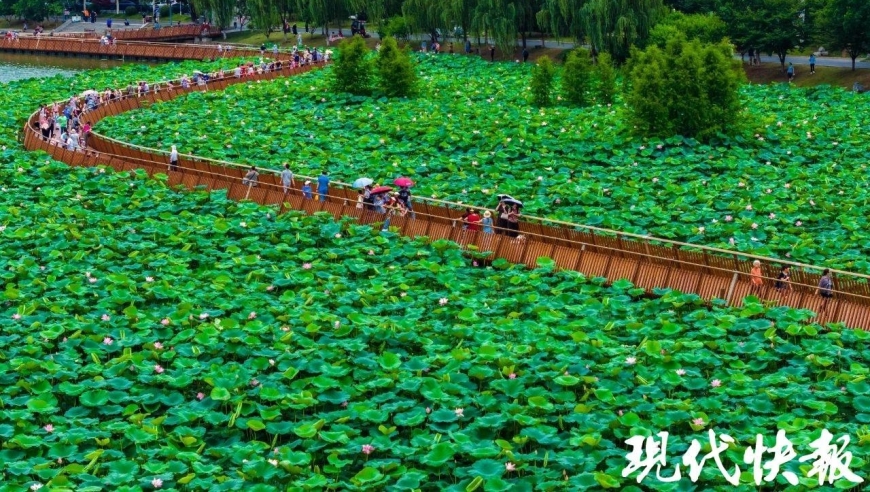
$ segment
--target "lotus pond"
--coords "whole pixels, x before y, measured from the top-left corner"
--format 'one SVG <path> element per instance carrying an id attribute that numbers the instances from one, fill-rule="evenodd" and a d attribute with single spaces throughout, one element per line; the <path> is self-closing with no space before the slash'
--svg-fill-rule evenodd
<path id="1" fill-rule="evenodd" d="M 3 302 L 0 312 L 0 490 L 198 490 L 548 490 L 641 489 L 622 477 L 628 436 L 668 430 L 670 464 L 710 427 L 738 440 L 724 455 L 726 465 L 740 463 L 744 490 L 755 490 L 742 452 L 760 434 L 770 437 L 783 428 L 801 455 L 823 429 L 851 436 L 852 470 L 866 476 L 870 414 L 867 333 L 803 324 L 808 312 L 765 307 L 749 299 L 743 309 L 707 308 L 697 296 L 664 291 L 653 300 L 624 280 L 609 287 L 573 272 L 553 272 L 545 260 L 537 271 L 497 261 L 490 269 L 472 268 L 453 244 L 416 242 L 364 227 L 291 213 L 275 218 L 269 209 L 229 201 L 223 193 L 178 193 L 160 179 L 68 166 L 22 150 L 13 137 L 25 115 L 42 103 L 88 88 L 164 77 L 167 67 L 125 67 L 76 77 L 12 83 L 0 95 L 6 148 L 0 153 L 0 262 Z M 716 467 L 708 463 L 697 485 L 643 482 L 656 490 L 724 489 L 726 485 Z M 810 463 L 786 465 L 801 478 L 800 488 L 818 483 L 806 477 Z"/>
<path id="2" fill-rule="evenodd" d="M 494 64 L 460 56 L 419 57 L 422 95 L 414 99 L 394 101 L 334 94 L 327 89 L 327 72 L 186 97 L 99 122 L 97 132 L 143 145 L 167 149 L 174 143 L 183 152 L 278 169 L 288 161 L 296 172 L 315 176 L 324 167 L 338 180 L 348 182 L 365 175 L 387 183 L 400 174 L 417 179 L 416 194 L 493 207 L 495 193 L 509 193 L 527 201 L 526 213 L 829 266 L 870 273 L 866 166 L 870 148 L 870 99 L 835 88 L 798 89 L 786 86 L 746 86 L 741 90 L 747 108 L 746 129 L 740 135 L 707 145 L 677 137 L 665 140 L 649 140 L 630 136 L 618 107 L 570 108 L 561 106 L 540 110 L 529 105 L 525 93 L 530 76 L 528 67 L 517 64 Z"/>

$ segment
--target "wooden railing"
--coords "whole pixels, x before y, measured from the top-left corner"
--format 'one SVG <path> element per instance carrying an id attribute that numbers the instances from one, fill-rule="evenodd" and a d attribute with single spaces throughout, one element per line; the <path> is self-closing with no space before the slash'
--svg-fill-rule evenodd
<path id="1" fill-rule="evenodd" d="M 745 296 L 753 294 L 773 304 L 809 309 L 816 313 L 815 321 L 820 323 L 839 322 L 849 327 L 870 330 L 870 292 L 865 275 L 836 270 L 834 298 L 826 299 L 816 295 L 820 267 L 615 231 L 535 217 L 524 217 L 520 225 L 521 239 L 495 234 L 463 230 L 460 215 L 468 205 L 415 197 L 414 216 L 391 216 L 389 225 L 404 235 L 453 240 L 465 249 L 476 252 L 481 262 L 501 258 L 535 267 L 540 257 L 550 257 L 558 267 L 612 280 L 624 278 L 647 291 L 666 288 L 697 294 L 706 299 L 718 298 L 733 306 L 741 306 Z M 39 115 L 33 114 L 29 120 L 25 134 L 25 148 L 44 150 L 59 160 L 75 166 L 107 165 L 119 171 L 143 169 L 150 175 L 161 172 L 168 175 L 170 184 L 212 190 L 225 189 L 231 199 L 245 199 L 276 207 L 279 212 L 295 209 L 309 213 L 326 212 L 337 218 L 348 216 L 366 223 L 384 221 L 383 215 L 357 207 L 358 191 L 346 184 L 333 182 L 327 202 L 305 199 L 299 189 L 301 182 L 309 177 L 297 175 L 297 187 L 284 191 L 277 171 L 262 169 L 258 187 L 252 188 L 241 183 L 248 165 L 220 161 L 189 155 L 180 155 L 177 171 L 168 169 L 168 152 L 137 146 L 96 134 L 88 138 L 88 151 L 71 151 L 44 140 L 34 127 Z M 288 69 L 239 79 L 231 77 L 209 81 L 207 86 L 173 90 L 116 100 L 87 113 L 85 119 L 94 123 L 105 117 L 164 101 L 198 90 L 221 90 L 233 84 L 300 74 L 312 67 Z M 777 264 L 789 264 L 795 267 L 791 275 L 791 290 L 779 291 L 774 288 Z M 764 286 L 753 291 L 750 281 L 751 261 L 762 260 Z"/>
<path id="2" fill-rule="evenodd" d="M 204 31 L 202 25 L 187 23 L 179 25 L 165 26 L 156 29 L 154 25 L 148 25 L 136 28 L 130 27 L 115 27 L 106 30 L 115 38 L 119 40 L 133 40 L 148 41 L 172 39 L 192 39 L 198 37 L 210 37 L 219 35 L 222 30 L 212 27 Z M 86 31 L 84 32 L 56 33 L 43 33 L 39 35 L 22 33 L 18 35 L 22 38 L 65 38 L 88 39 L 98 39 L 103 35 L 94 31 Z"/>
<path id="3" fill-rule="evenodd" d="M 41 37 L 29 36 L 13 40 L 7 39 L 0 39 L 0 51 L 23 51 L 53 53 L 77 54 L 112 57 L 127 57 L 182 60 L 187 59 L 201 60 L 219 58 L 223 56 L 260 56 L 260 51 L 256 49 L 234 49 L 230 52 L 219 52 L 216 45 L 156 43 L 132 41 L 118 41 L 109 45 L 101 43 L 99 39 L 40 36 Z M 278 59 L 289 60 L 292 55 L 286 51 L 278 53 Z M 274 58 L 272 52 L 266 52 L 265 57 Z"/>

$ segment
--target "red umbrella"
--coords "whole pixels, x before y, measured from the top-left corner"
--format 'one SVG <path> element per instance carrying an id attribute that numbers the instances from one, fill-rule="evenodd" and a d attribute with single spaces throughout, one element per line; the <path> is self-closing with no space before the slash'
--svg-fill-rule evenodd
<path id="1" fill-rule="evenodd" d="M 385 193 L 386 192 L 392 191 L 392 188 L 388 186 L 379 186 L 373 189 L 372 189 L 370 193 L 373 194 Z"/>
<path id="2" fill-rule="evenodd" d="M 400 177 L 400 178 L 395 179 L 394 184 L 401 187 L 410 187 L 414 186 L 414 181 L 407 177 Z"/>

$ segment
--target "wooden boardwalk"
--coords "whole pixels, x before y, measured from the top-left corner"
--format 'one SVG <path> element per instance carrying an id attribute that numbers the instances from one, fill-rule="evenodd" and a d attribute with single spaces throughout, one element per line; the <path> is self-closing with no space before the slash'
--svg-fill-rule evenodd
<path id="1" fill-rule="evenodd" d="M 466 250 L 478 252 L 485 261 L 500 258 L 534 267 L 542 257 L 551 258 L 559 268 L 575 270 L 591 277 L 603 277 L 611 281 L 624 278 L 649 292 L 667 288 L 696 294 L 707 300 L 722 299 L 730 306 L 741 306 L 746 295 L 754 294 L 770 305 L 781 305 L 812 310 L 818 323 L 841 323 L 850 328 L 870 330 L 870 290 L 867 275 L 836 271 L 834 299 L 825 299 L 815 294 L 821 268 L 807 265 L 613 231 L 587 226 L 527 217 L 520 225 L 521 238 L 463 230 L 459 217 L 467 205 L 414 197 L 415 217 L 391 216 L 389 225 L 405 236 L 453 240 Z M 168 171 L 168 153 L 122 142 L 97 134 L 90 136 L 88 151 L 69 151 L 43 139 L 33 126 L 39 115 L 33 113 L 25 130 L 25 147 L 30 150 L 41 150 L 72 166 L 108 166 L 120 171 L 143 169 L 150 175 L 161 173 L 168 175 L 170 185 L 181 185 L 190 189 L 225 190 L 231 199 L 248 200 L 274 207 L 278 213 L 299 210 L 309 213 L 326 212 L 336 218 L 351 217 L 362 223 L 382 224 L 386 216 L 356 207 L 358 191 L 340 183 L 333 183 L 327 202 L 305 199 L 299 189 L 283 190 L 277 171 L 261 170 L 258 186 L 252 188 L 241 183 L 247 165 L 191 156 L 180 156 L 178 171 Z M 314 67 L 305 67 L 261 74 L 252 77 L 211 80 L 206 87 L 195 87 L 119 99 L 88 113 L 88 120 L 94 123 L 103 118 L 174 98 L 196 90 L 222 90 L 229 85 L 301 74 Z M 791 292 L 779 292 L 772 288 L 777 264 L 793 264 Z M 749 272 L 754 258 L 763 262 L 764 287 L 752 293 Z M 297 175 L 297 183 L 301 184 L 305 177 Z"/>
<path id="2" fill-rule="evenodd" d="M 78 37 L 70 36 L 23 36 L 16 39 L 0 39 L 0 51 L 100 57 L 105 58 L 116 58 L 182 60 L 192 59 L 196 60 L 215 59 L 224 56 L 260 56 L 259 49 L 241 48 L 234 48 L 229 52 L 223 53 L 219 52 L 216 45 L 190 44 L 182 43 L 178 44 L 120 40 L 111 45 L 103 45 L 99 39 L 87 36 Z M 288 60 L 292 57 L 289 53 L 284 52 L 277 55 L 281 60 Z M 271 59 L 275 58 L 271 52 L 267 52 L 266 57 Z"/>

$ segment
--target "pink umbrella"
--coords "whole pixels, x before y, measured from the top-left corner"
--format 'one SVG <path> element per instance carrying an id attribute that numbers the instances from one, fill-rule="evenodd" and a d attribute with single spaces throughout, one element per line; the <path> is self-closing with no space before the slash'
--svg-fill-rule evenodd
<path id="1" fill-rule="evenodd" d="M 394 184 L 401 187 L 410 187 L 414 186 L 414 181 L 407 177 L 401 177 L 394 180 Z"/>

